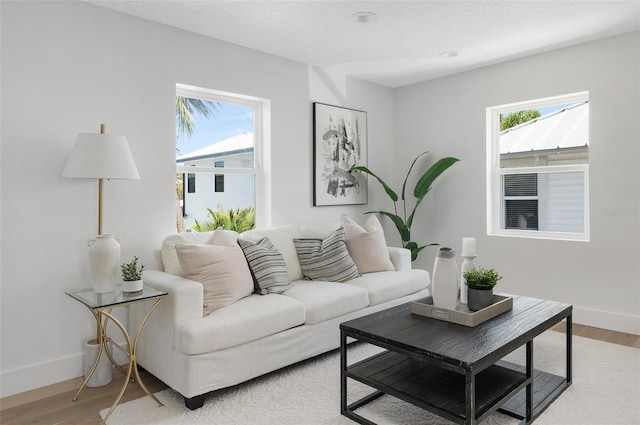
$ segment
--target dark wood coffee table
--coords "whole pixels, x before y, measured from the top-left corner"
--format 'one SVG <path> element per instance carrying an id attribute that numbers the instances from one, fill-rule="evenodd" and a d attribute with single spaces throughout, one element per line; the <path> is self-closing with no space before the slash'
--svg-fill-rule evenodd
<path id="1" fill-rule="evenodd" d="M 520 296 L 513 296 L 513 309 L 472 328 L 413 314 L 407 304 L 349 321 L 341 324 L 341 413 L 361 424 L 375 424 L 354 411 L 386 393 L 460 424 L 477 424 L 497 410 L 530 423 L 572 383 L 572 305 Z M 566 373 L 564 377 L 533 369 L 534 338 L 566 318 Z M 354 364 L 347 365 L 347 337 L 382 347 L 388 350 Z M 347 403 L 347 387 L 349 377 L 375 388 L 375 392 L 351 404 Z M 526 344 L 526 364 L 521 366 L 501 360 L 505 355 Z"/>

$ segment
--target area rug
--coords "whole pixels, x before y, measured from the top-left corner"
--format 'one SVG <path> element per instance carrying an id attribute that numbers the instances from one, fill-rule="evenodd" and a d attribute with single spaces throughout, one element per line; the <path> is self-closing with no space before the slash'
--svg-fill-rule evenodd
<path id="1" fill-rule="evenodd" d="M 170 389 L 155 394 L 165 404 L 161 408 L 147 396 L 118 406 L 107 422 L 108 425 L 255 425 L 351 425 L 356 423 L 340 414 L 339 351 L 329 353 L 228 389 L 221 390 L 207 397 L 203 408 L 192 411 L 185 408 L 182 397 Z M 534 423 L 541 425 L 617 425 L 640 424 L 640 350 L 575 336 L 573 337 L 573 383 Z M 359 414 L 379 424 L 393 425 L 433 424 L 446 425 L 453 423 L 390 396 L 384 396 L 357 410 Z M 534 367 L 564 376 L 564 358 L 565 336 L 558 332 L 548 331 L 534 340 Z M 360 342 L 349 347 L 348 359 L 350 363 L 367 357 L 381 349 Z M 349 403 L 369 393 L 372 389 L 349 379 Z M 520 421 L 500 413 L 494 413 L 482 424 L 493 425 L 515 425 Z M 521 349 L 509 356 L 509 360 L 523 363 L 525 350 Z M 102 418 L 107 413 L 106 409 L 100 412 Z"/>

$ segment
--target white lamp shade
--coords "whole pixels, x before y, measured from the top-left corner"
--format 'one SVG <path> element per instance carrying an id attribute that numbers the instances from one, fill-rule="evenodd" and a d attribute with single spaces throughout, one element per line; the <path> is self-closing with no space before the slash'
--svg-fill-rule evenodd
<path id="1" fill-rule="evenodd" d="M 66 163 L 62 173 L 62 177 L 75 178 L 116 179 L 141 179 L 130 151 L 126 137 L 108 134 L 81 133 L 76 140 L 74 148 Z"/>

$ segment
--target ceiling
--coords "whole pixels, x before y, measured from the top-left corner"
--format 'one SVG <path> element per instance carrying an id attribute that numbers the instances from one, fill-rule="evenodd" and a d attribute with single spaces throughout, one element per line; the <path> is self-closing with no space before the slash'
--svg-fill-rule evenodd
<path id="1" fill-rule="evenodd" d="M 259 1 L 233 0 L 85 0 L 91 3 L 128 14 L 315 66 L 330 72 L 356 77 L 389 87 L 398 87 L 538 53 L 640 29 L 640 1 L 548 0 L 523 1 L 513 0 L 434 1 L 430 0 L 401 1 L 263 0 Z M 377 16 L 370 22 L 358 22 L 354 15 L 360 12 L 374 12 Z"/>

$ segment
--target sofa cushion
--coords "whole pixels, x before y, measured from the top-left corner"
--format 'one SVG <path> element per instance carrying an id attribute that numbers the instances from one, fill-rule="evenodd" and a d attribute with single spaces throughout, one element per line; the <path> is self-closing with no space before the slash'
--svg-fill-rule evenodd
<path id="1" fill-rule="evenodd" d="M 187 278 L 199 282 L 203 285 L 203 315 L 205 316 L 220 308 L 231 304 L 244 297 L 251 295 L 254 289 L 253 281 L 242 250 L 236 245 L 235 247 L 201 244 L 187 244 L 177 243 L 175 247 L 178 257 Z"/>
<path id="2" fill-rule="evenodd" d="M 179 276 L 185 276 L 184 271 L 179 261 L 175 247 L 176 243 L 191 244 L 205 244 L 211 237 L 213 232 L 185 232 L 167 236 L 163 241 L 161 249 L 161 257 L 164 269 L 165 272 Z"/>
<path id="3" fill-rule="evenodd" d="M 406 271 L 387 271 L 365 274 L 346 283 L 367 290 L 369 295 L 369 303 L 371 306 L 376 305 L 414 293 L 426 288 L 430 284 L 429 274 L 427 271 L 419 269 L 414 269 Z"/>
<path id="4" fill-rule="evenodd" d="M 299 238 L 293 240 L 295 246 L 302 271 L 303 276 L 307 279 L 312 280 L 319 280 L 333 282 L 344 282 L 358 277 L 360 274 L 347 249 L 345 242 L 345 234 L 343 228 L 339 228 L 323 239 L 315 238 Z"/>
<path id="5" fill-rule="evenodd" d="M 342 225 L 345 230 L 345 239 L 347 248 L 357 267 L 361 274 L 382 271 L 394 271 L 395 269 L 391 261 L 384 234 L 383 229 L 376 215 L 370 214 L 365 221 L 363 226 L 361 226 L 347 215 L 342 215 Z"/>
<path id="6" fill-rule="evenodd" d="M 295 281 L 291 288 L 281 295 L 295 299 L 305 305 L 306 311 L 306 320 L 305 324 L 314 324 L 346 314 L 367 307 L 369 303 L 369 300 L 367 291 L 351 285 L 345 285 L 341 283 L 316 281 Z"/>
<path id="7" fill-rule="evenodd" d="M 276 294 L 262 295 L 253 294 L 238 301 L 233 304 L 214 311 L 208 316 L 198 319 L 182 322 L 176 327 L 175 338 L 175 346 L 177 350 L 189 355 L 205 353 L 239 345 L 265 337 L 303 324 L 306 318 L 304 305 L 294 299 Z"/>
<path id="8" fill-rule="evenodd" d="M 237 241 L 243 251 L 257 285 L 260 294 L 277 293 L 281 293 L 291 287 L 291 282 L 288 277 L 287 271 L 283 256 L 271 243 L 266 237 L 255 243 L 241 239 Z"/>
<path id="9" fill-rule="evenodd" d="M 254 242 L 257 242 L 263 238 L 267 237 L 272 244 L 283 256 L 287 269 L 289 280 L 299 280 L 303 278 L 293 241 L 293 239 L 303 237 L 300 227 L 295 225 L 286 225 L 263 229 L 256 229 L 247 231 L 240 234 L 240 238 Z"/>

